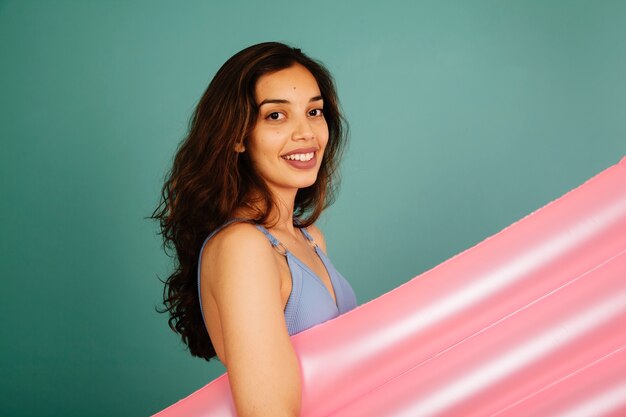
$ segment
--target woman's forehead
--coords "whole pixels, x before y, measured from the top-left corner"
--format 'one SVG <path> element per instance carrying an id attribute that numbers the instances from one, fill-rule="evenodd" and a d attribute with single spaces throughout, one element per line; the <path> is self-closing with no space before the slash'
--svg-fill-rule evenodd
<path id="1" fill-rule="evenodd" d="M 256 98 L 259 103 L 265 100 L 285 100 L 289 101 L 299 99 L 304 99 L 308 100 L 312 97 L 319 96 L 320 92 L 319 87 L 315 78 L 308 69 L 301 65 L 296 64 L 288 68 L 264 75 L 258 79 L 255 89 Z"/>

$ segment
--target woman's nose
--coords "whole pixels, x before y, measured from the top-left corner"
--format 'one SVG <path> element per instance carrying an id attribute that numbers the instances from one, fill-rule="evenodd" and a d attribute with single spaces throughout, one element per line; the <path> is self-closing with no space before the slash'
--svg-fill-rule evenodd
<path id="1" fill-rule="evenodd" d="M 292 134 L 292 139 L 298 141 L 312 140 L 315 136 L 310 122 L 307 118 L 303 118 L 298 120 L 295 126 L 294 130 Z"/>

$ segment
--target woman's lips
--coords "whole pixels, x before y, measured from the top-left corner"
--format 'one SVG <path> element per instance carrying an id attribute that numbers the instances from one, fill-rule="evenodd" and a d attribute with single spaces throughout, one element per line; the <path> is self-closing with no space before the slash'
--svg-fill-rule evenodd
<path id="1" fill-rule="evenodd" d="M 296 159 L 287 159 L 284 155 L 282 158 L 286 162 L 293 167 L 299 169 L 309 169 L 314 168 L 317 164 L 317 152 L 313 152 L 313 156 L 310 160 L 304 161 Z M 296 153 L 299 155 L 306 155 L 306 153 L 311 153 L 310 151 L 305 153 Z M 289 155 L 295 155 L 294 153 Z"/>

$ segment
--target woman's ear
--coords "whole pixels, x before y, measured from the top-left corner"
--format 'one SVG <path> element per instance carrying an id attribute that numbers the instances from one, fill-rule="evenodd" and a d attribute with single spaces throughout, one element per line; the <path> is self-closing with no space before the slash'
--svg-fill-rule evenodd
<path id="1" fill-rule="evenodd" d="M 243 143 L 237 143 L 234 148 L 235 152 L 240 153 L 246 152 L 245 151 L 245 145 L 244 147 Z"/>

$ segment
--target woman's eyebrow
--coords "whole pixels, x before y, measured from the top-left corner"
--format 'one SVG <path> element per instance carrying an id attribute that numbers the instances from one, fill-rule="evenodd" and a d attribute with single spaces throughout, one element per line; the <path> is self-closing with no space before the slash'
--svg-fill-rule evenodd
<path id="1" fill-rule="evenodd" d="M 259 103 L 258 107 L 260 107 L 265 104 L 271 104 L 269 103 L 278 104 L 284 104 L 291 103 L 287 100 L 283 99 L 265 99 Z M 320 95 L 312 97 L 309 101 L 309 103 L 322 100 L 324 98 Z"/>

